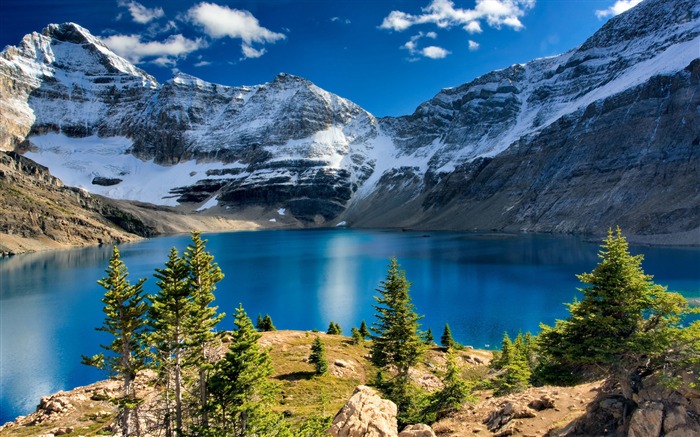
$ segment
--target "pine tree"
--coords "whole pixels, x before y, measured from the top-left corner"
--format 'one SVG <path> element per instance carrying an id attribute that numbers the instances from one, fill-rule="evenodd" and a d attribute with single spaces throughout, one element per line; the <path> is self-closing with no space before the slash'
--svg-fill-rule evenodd
<path id="1" fill-rule="evenodd" d="M 512 361 L 513 353 L 513 344 L 507 332 L 504 332 L 500 354 L 498 358 L 492 361 L 491 366 L 496 369 L 501 369 L 505 367 L 508 363 Z"/>
<path id="2" fill-rule="evenodd" d="M 425 332 L 424 337 L 424 343 L 428 346 L 432 346 L 434 343 L 434 337 L 431 329 L 430 328 Z"/>
<path id="3" fill-rule="evenodd" d="M 333 321 L 331 321 L 328 328 L 327 333 L 327 334 L 332 335 L 342 335 L 342 329 L 339 324 L 338 324 Z"/>
<path id="4" fill-rule="evenodd" d="M 405 272 L 400 270 L 397 260 L 391 258 L 385 281 L 381 282 L 377 291 L 381 294 L 375 298 L 378 304 L 374 306 L 376 321 L 371 330 L 376 334 L 372 338 L 372 362 L 379 367 L 395 365 L 400 376 L 407 377 L 409 368 L 416 365 L 424 353 L 425 347 L 419 335 L 419 320 L 423 318 L 417 314 L 409 296 L 410 284 L 406 279 Z"/>
<path id="5" fill-rule="evenodd" d="M 171 421 L 171 414 L 170 395 L 174 396 L 175 430 L 177 434 L 181 435 L 183 428 L 183 357 L 187 349 L 187 344 L 189 337 L 186 327 L 189 314 L 192 308 L 187 281 L 188 272 L 185 262 L 178 254 L 176 249 L 172 247 L 164 269 L 156 269 L 155 278 L 160 281 L 156 283 L 160 292 L 149 297 L 152 303 L 149 312 L 148 324 L 150 328 L 149 343 L 155 350 L 154 366 L 166 381 L 164 397 L 166 402 L 165 424 L 169 434 L 172 427 Z"/>
<path id="6" fill-rule="evenodd" d="M 441 345 L 446 348 L 451 349 L 449 348 L 454 348 L 456 344 L 452 336 L 449 324 L 446 323 L 445 326 L 443 333 L 441 337 Z"/>
<path id="7" fill-rule="evenodd" d="M 360 335 L 365 339 L 369 337 L 370 337 L 370 333 L 366 323 L 365 320 L 362 320 L 359 330 Z"/>
<path id="8" fill-rule="evenodd" d="M 526 389 L 529 385 L 532 374 L 532 370 L 528 358 L 528 351 L 523 334 L 520 332 L 513 343 L 505 332 L 502 344 L 501 354 L 498 361 L 493 363 L 492 367 L 500 370 L 494 381 L 496 388 L 496 394 L 504 394 L 522 391 Z"/>
<path id="9" fill-rule="evenodd" d="M 400 424 L 405 424 L 416 418 L 417 412 L 423 410 L 422 402 L 424 397 L 423 393 L 410 382 L 409 369 L 417 364 L 423 355 L 426 347 L 419 334 L 419 320 L 423 317 L 417 315 L 409 295 L 410 283 L 406 280 L 405 273 L 399 269 L 399 265 L 396 259 L 391 259 L 386 278 L 377 290 L 381 295 L 375 298 L 376 321 L 371 328 L 374 333 L 371 349 L 372 361 L 379 369 L 396 368 L 396 376 L 390 381 L 383 382 L 380 388 L 389 399 L 396 403 L 399 410 L 398 420 Z"/>
<path id="10" fill-rule="evenodd" d="M 266 314 L 264 318 L 262 320 L 262 331 L 263 331 L 267 332 L 276 331 L 276 327 L 275 327 L 271 317 L 269 314 Z"/>
<path id="11" fill-rule="evenodd" d="M 212 400 L 209 405 L 212 412 L 212 419 L 208 431 L 213 435 L 223 435 L 241 437 L 252 435 L 265 435 L 265 429 L 274 425 L 277 419 L 270 410 L 276 395 L 275 386 L 269 379 L 273 372 L 272 363 L 267 350 L 261 350 L 257 343 L 261 335 L 255 329 L 241 305 L 238 306 L 234 320 L 235 328 L 229 348 L 224 358 L 218 362 L 208 384 Z"/>
<path id="12" fill-rule="evenodd" d="M 581 291 L 584 298 L 568 305 L 571 316 L 564 320 L 558 320 L 553 328 L 542 324 L 542 331 L 538 337 L 538 346 L 541 351 L 543 366 L 563 367 L 579 375 L 608 376 L 615 382 L 619 383 L 626 398 L 631 398 L 634 381 L 638 379 L 640 374 L 652 371 L 662 365 L 663 358 L 669 351 L 669 338 L 679 327 L 683 316 L 689 312 L 687 302 L 679 294 L 666 292 L 666 288 L 652 282 L 652 276 L 645 274 L 641 266 L 643 255 L 630 255 L 627 242 L 618 227 L 615 233 L 610 229 L 598 255 L 601 260 L 592 272 L 578 275 L 579 280 L 586 285 Z M 602 369 L 603 374 L 598 373 L 597 369 Z"/>
<path id="13" fill-rule="evenodd" d="M 102 369 L 108 369 L 111 375 L 123 378 L 121 398 L 117 399 L 118 409 L 118 422 L 124 436 L 139 435 L 136 409 L 140 401 L 136 395 L 134 380 L 138 371 L 146 367 L 146 349 L 144 344 L 145 326 L 145 315 L 149 306 L 144 302 L 143 285 L 146 279 L 141 279 L 133 286 L 127 278 L 128 272 L 126 265 L 121 261 L 119 252 L 116 245 L 106 272 L 107 276 L 97 281 L 106 291 L 103 298 L 105 318 L 104 325 L 96 330 L 111 334 L 115 339 L 108 345 L 101 345 L 109 354 L 101 353 L 92 357 L 83 356 L 83 363 Z"/>
<path id="14" fill-rule="evenodd" d="M 256 329 L 261 332 L 265 330 L 264 328 L 265 326 L 264 320 L 261 314 L 259 312 L 256 321 Z"/>
<path id="15" fill-rule="evenodd" d="M 356 345 L 360 344 L 362 343 L 364 339 L 360 333 L 359 329 L 352 326 L 351 331 L 351 335 L 352 343 Z"/>
<path id="16" fill-rule="evenodd" d="M 224 316 L 223 312 L 217 315 L 217 307 L 211 305 L 215 298 L 214 291 L 218 282 L 222 280 L 224 276 L 214 258 L 206 249 L 206 240 L 202 240 L 199 232 L 192 232 L 192 242 L 184 252 L 184 259 L 188 273 L 187 284 L 190 296 L 194 304 L 188 320 L 187 328 L 190 335 L 190 347 L 188 353 L 188 363 L 199 368 L 199 400 L 201 408 L 201 425 L 206 428 L 208 420 L 206 407 L 207 403 L 207 375 L 212 366 L 213 358 L 211 348 L 211 343 L 214 339 L 214 329 Z"/>
<path id="17" fill-rule="evenodd" d="M 443 417 L 458 410 L 466 402 L 469 397 L 471 390 L 466 381 L 460 376 L 460 369 L 457 363 L 458 356 L 453 348 L 449 348 L 446 354 L 446 370 L 442 379 L 443 385 L 442 389 L 433 394 L 431 402 L 431 410 L 436 415 L 435 419 L 439 420 Z"/>
<path id="18" fill-rule="evenodd" d="M 312 345 L 311 350 L 312 351 L 309 357 L 309 362 L 315 366 L 315 371 L 316 375 L 325 375 L 328 371 L 328 362 L 325 355 L 325 348 L 319 336 L 316 336 Z"/>

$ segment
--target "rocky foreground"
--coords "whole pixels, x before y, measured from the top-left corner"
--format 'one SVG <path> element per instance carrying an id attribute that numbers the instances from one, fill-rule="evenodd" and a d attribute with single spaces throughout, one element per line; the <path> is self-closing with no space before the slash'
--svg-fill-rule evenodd
<path id="1" fill-rule="evenodd" d="M 399 431 L 396 422 L 396 406 L 365 385 L 373 369 L 365 357 L 368 351 L 364 345 L 352 345 L 348 337 L 322 335 L 330 365 L 330 376 L 318 378 L 312 376 L 312 367 L 307 360 L 314 334 L 296 331 L 277 331 L 262 334 L 261 345 L 272 346 L 271 353 L 275 369 L 274 379 L 279 383 L 281 394 L 280 410 L 293 420 L 321 413 L 324 407 L 311 393 L 319 393 L 324 388 L 330 391 L 328 409 L 323 414 L 335 414 L 330 434 L 337 437 L 366 437 L 497 436 L 568 436 L 691 437 L 700 435 L 700 391 L 687 389 L 676 391 L 664 387 L 652 378 L 643 379 L 634 398 L 634 405 L 625 405 L 617 390 L 601 381 L 570 387 L 533 387 L 521 393 L 496 398 L 490 390 L 477 391 L 478 400 L 429 426 L 420 423 Z M 103 381 L 42 398 L 35 412 L 0 427 L 0 436 L 72 436 L 117 435 L 113 424 L 115 409 L 108 399 L 117 394 L 119 383 L 115 381 Z M 438 348 L 433 348 L 414 374 L 415 381 L 427 389 L 439 388 L 439 380 L 436 375 L 444 362 L 444 353 Z M 459 353 L 464 375 L 486 375 L 491 352 L 468 349 Z M 145 399 L 144 423 L 158 419 L 147 406 L 156 402 L 147 381 L 154 375 L 145 372 L 137 379 L 138 391 Z M 152 429 L 152 435 L 157 435 L 157 429 Z"/>

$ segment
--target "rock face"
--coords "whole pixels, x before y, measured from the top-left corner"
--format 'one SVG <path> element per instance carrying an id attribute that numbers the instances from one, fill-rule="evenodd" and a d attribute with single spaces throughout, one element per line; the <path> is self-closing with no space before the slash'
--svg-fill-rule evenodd
<path id="1" fill-rule="evenodd" d="M 606 25 L 580 47 L 557 57 L 537 60 L 490 73 L 460 87 L 444 90 L 409 116 L 382 120 L 403 156 L 426 157 L 424 161 L 394 169 L 379 178 L 378 188 L 368 195 L 365 203 L 349 209 L 343 219 L 352 224 L 377 227 L 389 221 L 404 227 L 525 230 L 567 232 L 595 232 L 616 224 L 637 235 L 692 231 L 699 235 L 700 191 L 695 181 L 700 170 L 700 95 L 695 91 L 700 83 L 700 61 L 698 57 L 700 6 L 694 1 L 649 1 L 610 20 Z M 403 193 L 394 200 L 383 193 L 391 186 L 401 186 Z M 386 205 L 379 215 L 371 213 L 378 204 Z M 652 67 L 660 60 L 665 68 Z"/>
<path id="2" fill-rule="evenodd" d="M 46 167 L 40 165 L 14 152 L 0 152 L 0 214 L 2 218 L 0 225 L 0 253 L 15 253 L 36 250 L 32 245 L 36 240 L 46 247 L 62 247 L 80 245 L 123 242 L 136 240 L 140 236 L 153 236 L 152 229 L 133 215 L 85 191 L 65 186 L 61 181 L 51 175 Z"/>
<path id="3" fill-rule="evenodd" d="M 397 407 L 393 402 L 380 398 L 375 390 L 366 386 L 358 386 L 344 407 L 336 414 L 329 432 L 333 437 L 397 437 Z"/>
<path id="4" fill-rule="evenodd" d="M 662 429 L 663 415 L 663 404 L 660 402 L 648 402 L 638 407 L 633 414 L 629 426 L 628 437 L 658 437 L 660 434 Z"/>
<path id="5" fill-rule="evenodd" d="M 696 181 L 700 170 L 700 61 L 700 4 L 693 0 L 648 0 L 612 19 L 582 45 L 564 54 L 494 71 L 456 88 L 444 89 L 410 115 L 377 119 L 350 101 L 327 92 L 301 78 L 284 74 L 263 85 L 234 87 L 212 84 L 182 73 L 163 84 L 110 51 L 84 28 L 72 23 L 48 26 L 43 32 L 27 35 L 17 47 L 9 47 L 0 54 L 0 149 L 24 151 L 69 183 L 106 196 L 171 205 L 184 204 L 195 210 L 217 207 L 234 214 L 254 207 L 273 212 L 283 207 L 289 216 L 309 226 L 343 222 L 352 227 L 404 227 L 446 229 L 487 229 L 601 233 L 614 224 L 635 235 L 683 234 L 700 241 L 700 190 Z"/>

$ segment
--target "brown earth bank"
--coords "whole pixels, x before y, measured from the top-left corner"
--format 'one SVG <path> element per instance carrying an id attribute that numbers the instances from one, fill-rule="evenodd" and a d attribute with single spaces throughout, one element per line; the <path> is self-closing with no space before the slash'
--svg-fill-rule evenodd
<path id="1" fill-rule="evenodd" d="M 700 435 L 700 391 L 687 389 L 671 390 L 652 377 L 642 382 L 632 401 L 625 403 L 618 389 L 602 380 L 570 387 L 532 387 L 523 392 L 504 396 L 495 396 L 491 390 L 474 391 L 475 399 L 453 413 L 433 424 L 431 432 L 440 437 L 475 436 L 603 436 L 688 437 Z M 269 349 L 274 369 L 273 378 L 279 389 L 277 410 L 290 420 L 299 422 L 312 415 L 331 415 L 345 409 L 343 418 L 348 424 L 347 411 L 357 387 L 369 384 L 376 370 L 368 360 L 369 342 L 355 344 L 347 337 L 314 332 L 292 331 L 263 332 L 259 344 Z M 108 380 L 42 397 L 35 413 L 20 417 L 0 427 L 0 437 L 116 435 L 115 406 L 108 400 L 119 393 L 120 381 Z M 412 373 L 414 381 L 430 392 L 441 388 L 439 376 L 446 364 L 443 348 L 433 347 Z M 137 379 L 137 393 L 145 399 L 140 417 L 152 436 L 159 435 L 158 399 L 151 383 L 155 373 L 144 370 Z M 467 348 L 458 352 L 458 361 L 464 378 L 475 381 L 489 376 L 488 364 L 492 357 L 491 352 Z M 313 366 L 308 361 L 312 341 L 318 335 L 323 340 L 329 365 L 329 375 L 314 377 Z M 392 412 L 355 413 L 360 416 L 375 417 L 396 415 Z M 362 436 L 367 435 L 339 430 L 337 424 L 334 435 Z M 218 350 L 222 356 L 230 340 L 223 338 Z M 393 430 L 386 434 L 370 434 L 380 436 L 397 436 Z M 370 405 L 387 405 L 386 401 Z M 425 430 L 425 434 L 399 434 L 429 436 Z"/>

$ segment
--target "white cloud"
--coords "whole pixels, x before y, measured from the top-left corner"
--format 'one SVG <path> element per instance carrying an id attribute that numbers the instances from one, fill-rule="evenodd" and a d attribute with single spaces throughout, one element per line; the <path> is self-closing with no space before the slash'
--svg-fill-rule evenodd
<path id="1" fill-rule="evenodd" d="M 433 59 L 441 59 L 446 57 L 450 52 L 443 48 L 435 46 L 429 46 L 421 49 L 421 54 L 426 57 Z"/>
<path id="2" fill-rule="evenodd" d="M 480 21 L 471 21 L 466 25 L 464 26 L 464 30 L 471 34 L 481 33 L 483 31 L 479 22 Z"/>
<path id="3" fill-rule="evenodd" d="M 411 37 L 410 40 L 405 43 L 401 48 L 408 50 L 411 55 L 421 54 L 421 52 L 418 48 L 418 42 L 421 38 L 425 37 L 433 39 L 437 39 L 437 34 L 434 32 L 422 33 L 424 32 L 419 32 L 419 33 Z M 412 58 L 409 60 L 413 61 L 418 60 L 418 58 Z"/>
<path id="4" fill-rule="evenodd" d="M 242 47 L 242 51 L 244 58 L 259 58 L 267 51 L 263 48 L 259 50 L 258 50 L 249 45 L 244 42 L 241 46 Z"/>
<path id="5" fill-rule="evenodd" d="M 194 64 L 194 67 L 202 67 L 206 66 L 211 65 L 211 62 L 202 60 Z"/>
<path id="6" fill-rule="evenodd" d="M 335 16 L 330 19 L 331 22 L 341 22 L 345 24 L 351 24 L 351 20 L 347 19 L 343 19 L 339 17 Z"/>
<path id="7" fill-rule="evenodd" d="M 614 16 L 626 11 L 639 4 L 643 0 L 618 0 L 612 6 L 607 9 L 603 10 L 596 10 L 595 12 L 596 16 L 600 19 L 610 16 Z"/>
<path id="8" fill-rule="evenodd" d="M 128 8 L 133 20 L 134 21 L 141 24 L 146 24 L 152 20 L 160 18 L 164 16 L 164 11 L 161 7 L 153 8 L 148 8 L 141 4 L 135 1 L 128 1 L 120 0 L 117 6 Z"/>
<path id="9" fill-rule="evenodd" d="M 470 51 L 477 51 L 480 46 L 480 44 L 472 40 L 469 40 L 468 43 L 468 47 Z"/>
<path id="10" fill-rule="evenodd" d="M 286 38 L 284 34 L 274 32 L 260 25 L 259 20 L 248 11 L 229 8 L 212 3 L 202 2 L 193 7 L 187 12 L 186 17 L 189 21 L 203 28 L 204 32 L 209 36 L 216 39 L 227 37 L 242 40 L 241 49 L 244 58 L 256 58 L 261 56 L 267 51 L 263 48 L 255 49 L 252 44 L 256 43 L 260 44 L 273 43 Z"/>
<path id="11" fill-rule="evenodd" d="M 384 29 L 391 29 L 397 31 L 402 31 L 410 27 L 415 23 L 413 22 L 415 17 L 400 11 L 392 11 L 389 16 L 385 17 L 380 27 Z"/>
<path id="12" fill-rule="evenodd" d="M 480 20 L 485 20 L 489 26 L 496 28 L 503 26 L 512 27 L 515 31 L 525 28 L 519 18 L 525 15 L 526 11 L 534 7 L 536 0 L 476 0 L 476 5 L 474 9 L 468 9 L 456 8 L 453 0 L 431 0 L 430 4 L 422 9 L 422 14 L 414 15 L 399 11 L 392 11 L 383 21 L 379 28 L 397 31 L 402 31 L 419 24 L 433 24 L 441 28 L 448 28 L 454 26 L 462 26 L 467 32 L 474 33 L 481 32 Z"/>
<path id="13" fill-rule="evenodd" d="M 433 59 L 440 59 L 445 57 L 452 52 L 450 52 L 440 47 L 435 46 L 431 46 L 420 49 L 418 47 L 418 41 L 422 38 L 436 39 L 438 35 L 434 32 L 428 32 L 426 33 L 420 32 L 412 37 L 400 48 L 408 50 L 411 56 L 408 60 L 411 62 L 415 62 L 420 58 L 415 55 L 419 55 Z"/>
<path id="14" fill-rule="evenodd" d="M 228 7 L 210 3 L 202 2 L 190 9 L 187 15 L 192 22 L 202 27 L 207 35 L 213 38 L 221 38 L 225 37 L 238 38 L 249 44 L 253 42 L 260 43 L 273 43 L 287 37 L 283 34 L 274 32 L 261 26 L 258 20 L 249 12 L 245 10 L 232 9 Z"/>
<path id="15" fill-rule="evenodd" d="M 193 40 L 188 39 L 179 34 L 168 37 L 165 41 L 157 41 L 143 42 L 139 35 L 114 35 L 101 39 L 111 50 L 134 63 L 139 63 L 150 58 L 150 61 L 159 65 L 174 65 L 177 58 L 184 58 L 190 53 L 204 47 L 205 43 L 201 39 Z"/>

